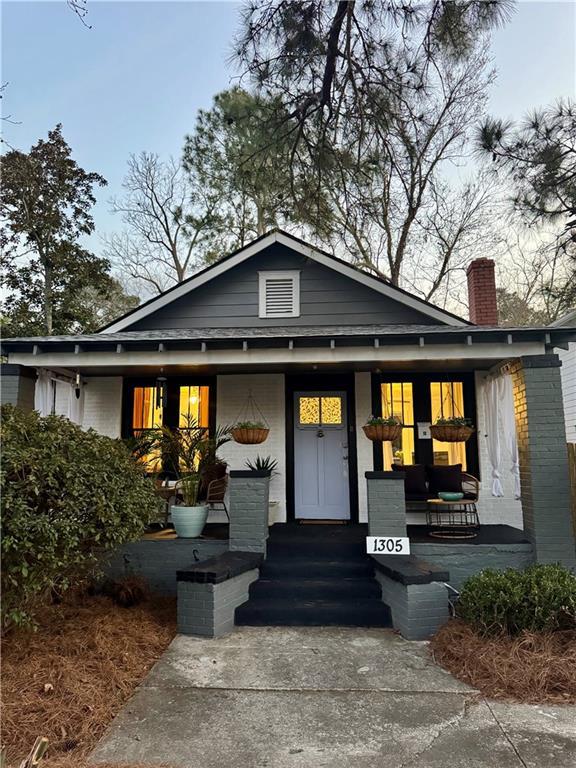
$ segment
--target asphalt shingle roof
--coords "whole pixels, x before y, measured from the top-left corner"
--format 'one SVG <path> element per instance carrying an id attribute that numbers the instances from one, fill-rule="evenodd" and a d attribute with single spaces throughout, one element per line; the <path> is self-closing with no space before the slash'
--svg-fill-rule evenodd
<path id="1" fill-rule="evenodd" d="M 235 339 L 298 338 L 371 337 L 398 336 L 471 335 L 491 333 L 522 334 L 532 334 L 536 332 L 568 333 L 572 332 L 576 333 L 576 328 L 558 327 L 523 327 L 511 328 L 479 326 L 419 325 L 354 325 L 332 326 L 292 326 L 224 328 L 166 329 L 161 330 L 127 331 L 111 333 L 106 332 L 78 335 L 67 335 L 44 337 L 21 337 L 4 339 L 2 343 L 7 347 L 12 343 L 36 343 L 40 344 L 61 343 L 87 344 L 94 343 L 104 343 L 194 341 Z"/>

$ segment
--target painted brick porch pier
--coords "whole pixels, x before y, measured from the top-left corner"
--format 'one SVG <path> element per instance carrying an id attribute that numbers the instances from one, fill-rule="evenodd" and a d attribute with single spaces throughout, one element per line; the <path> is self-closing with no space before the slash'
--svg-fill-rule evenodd
<path id="1" fill-rule="evenodd" d="M 524 529 L 533 543 L 536 561 L 542 563 L 560 563 L 570 568 L 576 568 L 576 550 L 570 510 L 571 496 L 560 372 L 560 361 L 557 355 L 524 356 L 510 365 L 513 384 L 518 445 Z"/>

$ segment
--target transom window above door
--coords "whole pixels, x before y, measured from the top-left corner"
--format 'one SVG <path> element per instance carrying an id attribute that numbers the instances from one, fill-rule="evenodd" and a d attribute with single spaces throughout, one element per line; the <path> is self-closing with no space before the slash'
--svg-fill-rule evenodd
<path id="1" fill-rule="evenodd" d="M 308 426 L 312 427 L 325 426 L 339 426 L 343 424 L 342 401 L 342 397 L 331 395 L 327 396 L 317 395 L 303 395 L 298 397 L 298 422 L 300 426 Z"/>

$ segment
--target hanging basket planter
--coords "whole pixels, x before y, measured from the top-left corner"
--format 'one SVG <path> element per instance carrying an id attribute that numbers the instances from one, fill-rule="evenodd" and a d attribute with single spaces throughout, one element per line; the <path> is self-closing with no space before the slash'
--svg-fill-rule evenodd
<path id="1" fill-rule="evenodd" d="M 468 440 L 474 432 L 474 427 L 464 424 L 435 424 L 430 427 L 430 432 L 433 439 L 443 442 L 464 442 Z"/>
<path id="2" fill-rule="evenodd" d="M 240 444 L 259 444 L 264 442 L 267 438 L 269 434 L 269 428 L 259 424 L 244 424 L 240 423 L 231 429 L 231 434 L 234 441 Z"/>
<path id="3" fill-rule="evenodd" d="M 394 441 L 400 437 L 402 432 L 402 425 L 398 423 L 390 424 L 380 423 L 382 424 L 368 424 L 363 426 L 363 431 L 368 439 L 374 442 L 381 442 Z"/>
<path id="4" fill-rule="evenodd" d="M 249 389 L 246 403 L 230 431 L 231 436 L 236 443 L 250 445 L 263 443 L 267 438 L 270 431 L 269 426 L 265 418 L 253 397 Z"/>

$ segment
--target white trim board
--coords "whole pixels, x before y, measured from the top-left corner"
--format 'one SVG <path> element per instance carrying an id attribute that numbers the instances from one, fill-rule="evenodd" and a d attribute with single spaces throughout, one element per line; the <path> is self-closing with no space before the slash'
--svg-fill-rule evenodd
<path id="1" fill-rule="evenodd" d="M 267 365 L 299 363 L 310 366 L 323 363 L 366 363 L 377 367 L 385 363 L 396 362 L 409 362 L 417 364 L 425 360 L 440 363 L 452 359 L 464 362 L 479 359 L 497 362 L 525 355 L 540 355 L 545 353 L 545 342 L 522 342 L 514 344 L 496 343 L 477 345 L 463 345 L 441 344 L 428 347 L 425 354 L 413 345 L 407 346 L 354 347 L 273 349 L 219 350 L 166 350 L 162 352 L 138 351 L 127 351 L 120 354 L 105 351 L 72 353 L 46 351 L 37 356 L 31 353 L 9 352 L 9 362 L 34 367 L 47 367 L 96 368 L 101 366 L 111 369 L 127 366 L 149 366 L 155 368 L 172 365 L 235 365 L 241 366 L 262 365 L 265 372 Z"/>
<path id="2" fill-rule="evenodd" d="M 323 253 L 312 246 L 305 244 L 285 233 L 278 231 L 273 231 L 220 262 L 162 294 L 118 320 L 100 332 L 103 335 L 124 330 L 147 316 L 209 282 L 275 243 L 281 244 L 307 257 L 360 283 L 381 294 L 443 323 L 453 326 L 466 326 L 465 322 L 415 296 L 406 293 L 368 274 L 360 271 L 335 258 Z"/>

